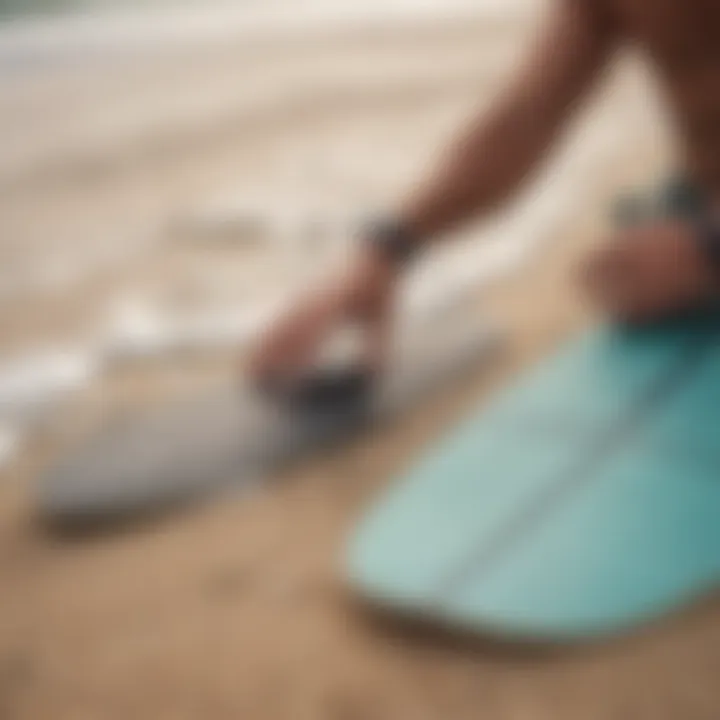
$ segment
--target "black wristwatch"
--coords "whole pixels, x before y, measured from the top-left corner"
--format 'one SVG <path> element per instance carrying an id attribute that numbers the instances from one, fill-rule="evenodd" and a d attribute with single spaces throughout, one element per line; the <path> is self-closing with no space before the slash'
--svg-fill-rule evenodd
<path id="1" fill-rule="evenodd" d="M 390 217 L 372 219 L 364 224 L 361 230 L 361 237 L 363 242 L 377 250 L 394 265 L 404 265 L 416 255 L 420 248 L 420 239 L 407 224 L 398 219 Z"/>

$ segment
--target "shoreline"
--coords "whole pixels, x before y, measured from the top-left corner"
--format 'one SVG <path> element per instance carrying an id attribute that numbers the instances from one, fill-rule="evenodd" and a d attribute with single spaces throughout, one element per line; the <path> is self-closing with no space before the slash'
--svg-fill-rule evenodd
<path id="1" fill-rule="evenodd" d="M 459 23 L 478 20 L 512 22 L 526 19 L 538 4 L 538 0 L 484 0 L 480 3 L 469 0 L 427 1 L 389 0 L 385 2 L 342 3 L 319 0 L 303 0 L 301 4 L 289 5 L 283 2 L 240 5 L 236 3 L 224 2 L 204 7 L 191 4 L 119 10 L 84 11 L 65 16 L 17 18 L 0 21 L 0 71 L 27 69 L 86 58 L 113 60 L 138 53 L 149 54 L 218 42 L 266 42 L 319 39 L 324 36 L 353 34 L 379 30 L 416 29 L 444 22 Z"/>

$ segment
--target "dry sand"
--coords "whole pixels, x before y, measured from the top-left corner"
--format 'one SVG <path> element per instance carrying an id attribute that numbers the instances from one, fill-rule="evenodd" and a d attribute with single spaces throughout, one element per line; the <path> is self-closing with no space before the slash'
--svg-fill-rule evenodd
<path id="1" fill-rule="evenodd" d="M 572 269 L 584 250 L 598 238 L 606 202 L 616 187 L 650 178 L 664 163 L 665 146 L 646 130 L 653 105 L 638 90 L 641 79 L 627 71 L 604 92 L 589 116 L 601 114 L 628 134 L 619 159 L 573 197 L 553 243 L 534 264 L 481 301 L 509 323 L 513 342 L 500 361 L 467 377 L 390 428 L 312 462 L 252 493 L 119 533 L 61 541 L 48 536 L 32 523 L 31 472 L 49 457 L 53 443 L 37 438 L 0 484 L 0 719 L 5 720 L 217 719 L 286 720 L 486 719 L 493 720 L 702 720 L 720 717 L 720 609 L 713 605 L 635 637 L 600 647 L 544 655 L 430 636 L 368 617 L 344 593 L 341 569 L 342 544 L 365 506 L 418 451 L 470 408 L 572 332 L 592 321 L 573 287 Z M 299 45 L 215 46 L 154 61 L 139 75 L 131 65 L 76 75 L 60 72 L 47 91 L 45 74 L 9 89 L 15 92 L 14 156 L 4 164 L 0 212 L 5 255 L 26 268 L 31 248 L 56 248 L 62 258 L 101 239 L 152 237 L 137 259 L 39 293 L 10 283 L 1 313 L 3 348 L 24 347 L 54 337 L 72 337 L 96 327 L 106 303 L 125 288 L 163 288 L 177 266 L 183 273 L 216 256 L 187 257 L 156 242 L 188 206 L 220 191 L 262 183 L 291 190 L 308 178 L 287 180 L 287 157 L 321 155 L 320 167 L 334 157 L 355 157 L 360 199 L 382 198 L 412 177 L 448 129 L 473 106 L 488 101 L 510 61 L 499 51 L 486 58 L 481 51 L 504 36 L 512 52 L 528 29 L 526 23 L 450 23 Z M 103 406 L 142 401 L 159 388 L 224 371 L 229 358 L 119 372 L 88 392 L 85 407 L 101 397 Z M 22 124 L 30 109 L 57 113 L 57 133 L 45 121 Z M 195 107 L 196 116 L 183 127 L 176 119 L 184 82 L 186 107 Z M 311 182 L 336 192 L 335 176 L 317 171 Z M 96 145 L 71 142 L 84 134 L 82 122 L 97 129 Z M 67 408 L 62 419 L 77 425 L 84 412 L 82 402 Z M 90 117 L 104 88 L 105 126 Z M 41 135 L 48 145 L 37 158 L 28 150 Z M 232 88 L 260 87 L 266 102 Z"/>

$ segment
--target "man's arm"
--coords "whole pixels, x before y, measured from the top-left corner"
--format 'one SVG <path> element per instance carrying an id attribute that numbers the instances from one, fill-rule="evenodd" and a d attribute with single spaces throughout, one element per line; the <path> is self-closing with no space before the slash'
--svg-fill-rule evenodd
<path id="1" fill-rule="evenodd" d="M 592 85 L 616 44 L 612 25 L 596 5 L 603 0 L 555 0 L 553 11 L 518 76 L 488 113 L 475 120 L 449 148 L 439 168 L 406 202 L 400 214 L 404 223 L 419 237 L 424 238 L 451 228 L 477 216 L 507 199 L 541 160 L 564 125 L 578 101 Z"/>
<path id="2" fill-rule="evenodd" d="M 466 132 L 451 145 L 440 168 L 402 207 L 397 224 L 414 244 L 429 241 L 433 236 L 471 219 L 507 198 L 538 163 L 569 116 L 569 112 L 600 71 L 614 46 L 614 32 L 594 6 L 603 0 L 555 0 L 556 7 L 521 73 L 489 113 L 474 121 Z M 388 340 L 391 302 L 400 266 L 389 260 L 387 253 L 378 250 L 372 233 L 366 238 L 371 241 L 347 270 L 297 304 L 262 336 L 250 359 L 250 371 L 259 379 L 299 369 L 313 358 L 324 339 L 347 318 L 363 319 L 367 330 L 367 358 L 371 365 L 382 366 Z"/>

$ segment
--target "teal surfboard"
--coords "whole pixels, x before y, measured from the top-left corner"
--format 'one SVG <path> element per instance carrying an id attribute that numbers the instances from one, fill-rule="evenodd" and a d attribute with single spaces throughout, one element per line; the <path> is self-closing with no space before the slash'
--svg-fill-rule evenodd
<path id="1" fill-rule="evenodd" d="M 720 327 L 712 318 L 697 318 L 662 327 L 632 331 L 605 327 L 569 344 L 462 424 L 410 469 L 362 520 L 350 543 L 346 568 L 351 586 L 362 596 L 376 604 L 461 629 L 533 640 L 574 640 L 614 634 L 652 620 L 714 586 L 720 577 Z"/>

